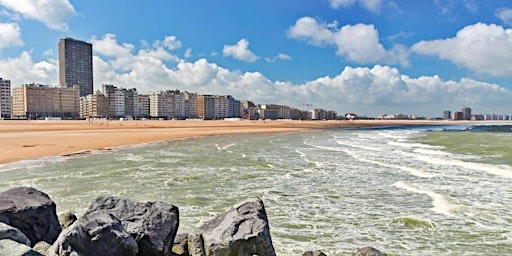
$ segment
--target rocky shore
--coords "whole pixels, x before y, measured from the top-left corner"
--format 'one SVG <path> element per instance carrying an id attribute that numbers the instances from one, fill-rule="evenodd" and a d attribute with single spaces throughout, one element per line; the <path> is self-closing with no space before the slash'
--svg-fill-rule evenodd
<path id="1" fill-rule="evenodd" d="M 223 213 L 203 224 L 189 234 L 178 233 L 179 221 L 179 207 L 163 202 L 138 202 L 116 197 L 98 197 L 90 205 L 84 215 L 78 218 L 73 213 L 64 213 L 57 216 L 56 205 L 47 194 L 30 187 L 17 187 L 0 193 L 0 256 L 35 256 L 46 255 L 50 256 L 91 255 L 128 256 L 132 255 L 143 256 L 169 256 L 173 255 L 187 256 L 234 255 L 249 256 L 255 255 L 266 256 L 276 255 L 273 246 L 268 221 L 263 202 L 260 198 L 250 198 L 229 208 Z M 351 254 L 358 256 L 376 256 L 385 255 L 375 248 L 364 247 Z M 327 254 L 320 251 L 309 251 L 302 254 L 309 256 L 321 256 Z"/>

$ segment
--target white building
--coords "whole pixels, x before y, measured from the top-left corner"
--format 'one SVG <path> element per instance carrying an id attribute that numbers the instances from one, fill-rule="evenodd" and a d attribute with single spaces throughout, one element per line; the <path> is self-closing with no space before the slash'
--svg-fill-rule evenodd
<path id="1" fill-rule="evenodd" d="M 2 78 L 0 78 L 0 118 L 11 118 L 12 110 L 12 102 L 11 89 L 11 85 L 10 80 L 6 80 Z"/>
<path id="2" fill-rule="evenodd" d="M 186 116 L 186 109 L 185 94 L 177 90 L 174 91 L 169 90 L 165 91 L 154 91 L 150 93 L 150 117 L 171 118 L 184 119 Z"/>

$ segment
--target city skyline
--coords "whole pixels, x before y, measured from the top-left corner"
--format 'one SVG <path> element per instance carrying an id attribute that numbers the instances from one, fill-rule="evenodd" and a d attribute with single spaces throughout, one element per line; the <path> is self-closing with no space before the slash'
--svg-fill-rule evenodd
<path id="1" fill-rule="evenodd" d="M 10 80 L 12 88 L 27 83 L 58 84 L 58 52 L 56 44 L 60 38 L 69 37 L 93 43 L 94 90 L 105 84 L 137 89 L 142 93 L 158 90 L 178 90 L 228 95 L 257 102 L 297 106 L 308 104 L 342 113 L 352 112 L 373 117 L 382 113 L 408 113 L 423 116 L 440 116 L 445 109 L 458 109 L 462 106 L 470 106 L 482 113 L 510 113 L 512 92 L 508 64 L 512 59 L 510 52 L 512 7 L 499 1 L 443 1 L 437 0 L 416 2 L 404 1 L 331 0 L 313 1 L 261 1 L 250 3 L 231 1 L 212 3 L 205 1 L 146 3 L 114 1 L 71 1 L 63 0 L 47 2 L 0 0 L 0 76 Z M 116 9 L 116 16 L 108 15 Z"/>

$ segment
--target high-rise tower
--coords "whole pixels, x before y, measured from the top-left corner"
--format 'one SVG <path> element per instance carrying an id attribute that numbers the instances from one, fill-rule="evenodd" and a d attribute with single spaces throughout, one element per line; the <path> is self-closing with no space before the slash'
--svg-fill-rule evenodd
<path id="1" fill-rule="evenodd" d="M 93 94 L 93 75 L 92 52 L 92 44 L 71 38 L 67 37 L 59 40 L 59 81 L 61 86 L 70 87 L 76 85 L 80 86 L 80 96 L 85 96 L 89 94 Z"/>

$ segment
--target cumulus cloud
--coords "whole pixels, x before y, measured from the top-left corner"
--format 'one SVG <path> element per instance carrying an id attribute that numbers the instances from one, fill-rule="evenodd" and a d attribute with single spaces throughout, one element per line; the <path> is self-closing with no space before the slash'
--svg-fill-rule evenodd
<path id="1" fill-rule="evenodd" d="M 93 59 L 96 90 L 102 84 L 111 84 L 126 88 L 136 88 L 141 93 L 148 93 L 153 90 L 161 90 L 176 89 L 203 94 L 233 95 L 236 99 L 247 99 L 259 103 L 272 103 L 290 105 L 308 103 L 320 108 L 336 110 L 340 113 L 353 112 L 364 115 L 374 116 L 381 113 L 401 113 L 434 116 L 441 116 L 443 110 L 457 110 L 464 106 L 471 106 L 476 113 L 495 112 L 507 113 L 512 106 L 510 102 L 512 94 L 510 90 L 495 84 L 486 83 L 463 77 L 460 81 L 444 80 L 438 76 L 425 76 L 414 78 L 400 73 L 398 69 L 382 65 L 370 67 L 345 67 L 338 75 L 322 77 L 300 84 L 278 81 L 272 81 L 259 72 L 244 72 L 226 69 L 203 58 L 191 62 L 183 59 L 175 60 L 169 49 L 148 44 L 139 48 L 131 44 L 118 42 L 115 35 L 105 35 L 94 39 L 97 44 Z M 19 57 L 8 59 L 0 59 L 0 76 L 12 80 L 14 85 L 33 82 L 56 84 L 58 65 L 56 60 L 52 59 L 34 62 L 30 52 L 23 52 Z"/>
<path id="2" fill-rule="evenodd" d="M 252 52 L 248 47 L 249 45 L 249 41 L 245 39 L 242 39 L 238 41 L 236 45 L 224 45 L 223 52 L 223 56 L 229 56 L 234 58 L 235 59 L 244 61 L 249 62 L 255 62 L 255 61 L 260 58 Z"/>
<path id="3" fill-rule="evenodd" d="M 68 27 L 65 21 L 76 14 L 74 7 L 70 4 L 68 0 L 54 0 L 50 1 L 32 0 L 0 0 L 0 5 L 4 6 L 14 13 L 11 15 L 20 15 L 25 18 L 34 19 L 43 23 L 51 29 L 60 30 L 67 30 Z"/>
<path id="4" fill-rule="evenodd" d="M 329 1 L 331 5 L 334 9 L 337 9 L 341 7 L 347 7 L 357 3 L 363 8 L 375 13 L 379 13 L 381 10 L 383 6 L 383 0 L 329 0 Z"/>
<path id="5" fill-rule="evenodd" d="M 386 50 L 379 40 L 379 34 L 373 25 L 362 24 L 348 25 L 338 28 L 338 22 L 328 23 L 322 23 L 311 17 L 302 17 L 296 21 L 295 25 L 291 26 L 288 30 L 288 37 L 298 40 L 301 40 L 316 46 L 334 46 L 336 49 L 336 54 L 358 64 L 373 63 L 382 63 L 393 64 L 398 63 L 404 66 L 408 66 L 408 52 L 404 51 L 405 47 L 398 45 L 394 46 L 395 50 Z"/>
<path id="6" fill-rule="evenodd" d="M 12 86 L 15 86 L 28 83 L 57 84 L 58 76 L 58 65 L 57 60 L 51 58 L 46 60 L 38 61 L 37 62 L 33 60 L 30 52 L 24 51 L 19 56 L 5 59 L 0 59 L 0 68 L 1 66 L 0 76 L 5 78 L 11 80 Z"/>
<path id="7" fill-rule="evenodd" d="M 512 76 L 512 47 L 512 29 L 505 29 L 501 26 L 493 24 L 488 24 L 479 23 L 467 26 L 456 33 L 455 37 L 428 41 L 421 41 L 412 46 L 412 51 L 417 53 L 436 57 L 444 60 L 448 60 L 476 72 L 488 74 L 494 76 Z"/>
<path id="8" fill-rule="evenodd" d="M 287 55 L 288 54 L 279 53 L 278 55 L 271 57 L 266 57 L 265 60 L 270 63 L 273 63 L 277 61 L 278 60 L 290 60 L 292 59 L 291 56 Z"/>
<path id="9" fill-rule="evenodd" d="M 20 27 L 15 23 L 0 23 L 0 49 L 5 48 L 11 46 L 23 45 L 23 41 L 21 40 Z"/>
<path id="10" fill-rule="evenodd" d="M 512 8 L 501 8 L 496 11 L 496 17 L 498 17 L 503 23 L 508 25 L 512 25 Z"/>

